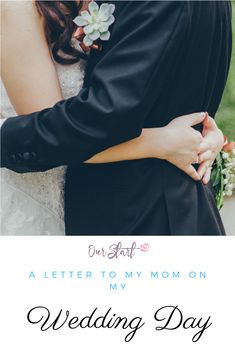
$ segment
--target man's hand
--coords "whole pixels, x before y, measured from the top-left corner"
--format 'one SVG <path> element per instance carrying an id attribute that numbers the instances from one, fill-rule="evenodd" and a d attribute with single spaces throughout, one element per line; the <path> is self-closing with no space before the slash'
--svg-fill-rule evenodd
<path id="1" fill-rule="evenodd" d="M 205 121 L 204 119 L 203 124 L 204 127 L 202 133 L 203 137 L 203 141 L 208 147 L 208 151 L 200 152 L 198 157 L 200 165 L 198 171 L 198 173 L 204 184 L 206 184 L 209 182 L 211 174 L 211 168 L 215 160 L 218 153 L 222 150 L 224 142 L 224 137 L 222 132 L 217 126 L 214 120 L 206 113 Z"/>

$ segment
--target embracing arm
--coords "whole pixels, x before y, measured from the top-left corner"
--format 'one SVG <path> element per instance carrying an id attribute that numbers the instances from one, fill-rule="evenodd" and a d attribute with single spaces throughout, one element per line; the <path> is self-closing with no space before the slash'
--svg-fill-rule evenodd
<path id="1" fill-rule="evenodd" d="M 57 75 L 45 37 L 43 19 L 38 13 L 33 1 L 25 2 L 4 2 L 2 6 L 2 56 L 1 75 L 11 101 L 17 114 L 27 114 L 50 107 L 62 100 L 62 95 Z M 105 163 L 126 160 L 155 157 L 162 157 L 165 136 L 164 129 L 160 128 L 143 130 L 140 136 L 134 139 L 110 148 L 97 154 L 88 160 L 87 163 Z M 20 34 L 16 41 L 16 32 Z"/>
<path id="2" fill-rule="evenodd" d="M 132 2 L 117 2 L 119 8 L 111 37 L 98 64 L 94 68 L 89 88 L 84 87 L 77 96 L 58 103 L 52 108 L 28 115 L 9 119 L 2 125 L 2 165 L 20 171 L 45 170 L 56 166 L 84 161 L 90 158 L 97 153 L 110 147 L 140 136 L 145 119 L 167 81 L 169 68 L 174 64 L 174 55 L 181 47 L 183 38 L 186 34 L 184 16 L 184 2 L 136 2 L 134 8 Z"/>
<path id="3" fill-rule="evenodd" d="M 10 98 L 15 109 L 18 114 L 25 114 L 52 106 L 62 98 L 57 75 L 45 38 L 42 19 L 39 15 L 33 2 L 16 3 L 4 2 L 2 9 L 2 43 L 3 47 L 2 62 L 2 76 Z M 200 135 L 190 126 L 202 122 L 203 118 L 198 113 L 173 120 L 168 126 L 163 128 L 142 129 L 137 119 L 137 127 L 141 132 L 139 136 L 131 140 L 106 149 L 90 158 L 86 163 L 105 163 L 117 161 L 145 158 L 163 158 L 174 164 L 198 181 L 198 175 L 191 165 L 200 151 L 205 152 L 209 147 L 204 145 L 199 151 Z M 30 129 L 35 128 L 45 141 L 47 131 L 46 126 L 39 127 L 40 116 L 44 117 L 44 112 L 41 114 L 37 113 L 28 117 L 16 118 L 16 131 L 13 123 L 13 130 L 9 127 L 10 119 L 6 125 L 6 136 L 15 137 L 17 142 L 22 144 L 26 141 L 20 136 L 13 135 L 17 131 L 23 134 L 26 126 L 26 131 L 31 133 Z M 58 119 L 54 121 L 54 130 L 60 123 L 59 118 L 65 119 L 67 116 L 58 111 Z M 17 165 L 16 171 L 26 171 L 37 170 L 36 166 L 17 170 Z M 44 166 L 36 161 L 39 166 L 39 170 L 50 168 L 52 164 Z M 27 125 L 29 117 L 35 118 L 36 125 L 32 126 L 33 120 Z M 129 132 L 137 135 L 134 122 L 132 127 Z M 112 71 L 112 66 L 108 74 L 118 74 L 119 71 Z M 118 143 L 123 137 L 117 134 L 116 139 Z M 34 140 L 30 140 L 30 135 L 26 135 L 27 140 L 32 144 Z M 87 105 L 98 104 L 96 100 L 92 103 L 88 100 Z M 103 138 L 104 142 L 109 138 L 108 132 Z M 183 134 L 184 138 L 178 136 L 179 129 Z M 15 33 L 20 33 L 16 42 Z M 206 160 L 206 153 L 200 161 Z M 139 114 L 138 119 L 142 121 L 143 117 Z M 120 82 L 125 81 L 121 74 Z M 25 162 L 30 164 L 28 157 Z M 71 101 L 76 103 L 75 97 Z M 101 79 L 97 83 L 103 83 Z M 116 93 L 122 94 L 122 90 Z M 111 140 L 109 144 L 115 144 Z M 23 146 L 19 146 L 21 152 Z M 19 154 L 22 158 L 25 154 Z M 100 91 L 98 86 L 96 92 Z M 60 109 L 64 106 L 62 102 Z M 165 143 L 171 141 L 170 145 Z M 53 109 L 49 112 L 53 114 Z M 108 119 L 113 119 L 104 115 Z M 132 75 L 136 72 L 130 72 Z M 20 123 L 23 118 L 23 124 Z M 32 130 L 32 134 L 36 132 Z"/>
<path id="4" fill-rule="evenodd" d="M 50 107 L 62 100 L 62 96 L 56 70 L 49 51 L 44 32 L 43 19 L 39 15 L 33 2 L 29 1 L 22 3 L 17 3 L 5 2 L 2 6 L 2 50 L 1 75 L 11 101 L 17 114 L 27 114 Z M 140 138 L 135 139 L 122 145 L 112 147 L 92 157 L 88 162 L 91 163 L 103 163 L 130 159 L 134 159 L 152 157 L 150 149 L 150 141 L 146 134 L 142 134 Z M 16 39 L 16 33 L 20 34 Z M 157 138 L 157 128 L 156 133 L 155 137 Z"/>
<path id="5" fill-rule="evenodd" d="M 33 1 L 22 2 L 17 3 L 5 2 L 2 6 L 2 56 L 1 75 L 11 101 L 17 114 L 26 114 L 50 107 L 62 100 L 62 96 L 58 79 L 54 64 L 51 57 L 46 40 L 44 30 L 43 19 L 39 15 Z M 87 161 L 89 163 L 101 163 L 161 156 L 161 147 L 163 144 L 163 128 L 149 130 L 144 130 L 142 134 L 137 138 L 119 145 L 110 148 L 97 154 Z M 158 140 L 159 150 L 156 149 L 156 140 Z M 16 32 L 20 34 L 16 41 Z"/>

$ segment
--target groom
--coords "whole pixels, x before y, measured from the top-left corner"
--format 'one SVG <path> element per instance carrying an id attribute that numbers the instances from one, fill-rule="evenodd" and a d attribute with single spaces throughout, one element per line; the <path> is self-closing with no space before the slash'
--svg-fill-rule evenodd
<path id="1" fill-rule="evenodd" d="M 223 229 L 210 190 L 200 183 L 196 183 L 180 170 L 166 162 L 154 159 L 122 162 L 103 165 L 89 165 L 81 163 L 97 153 L 109 147 L 139 136 L 143 127 L 165 126 L 174 117 L 197 111 L 208 111 L 213 117 L 219 105 L 227 77 L 231 47 L 231 35 L 229 23 L 231 11 L 229 2 L 147 1 L 112 1 L 116 4 L 115 17 L 110 40 L 103 45 L 102 51 L 92 51 L 89 60 L 83 89 L 76 97 L 60 102 L 50 109 L 20 117 L 7 119 L 1 128 L 2 142 L 2 166 L 18 172 L 44 171 L 62 165 L 68 165 L 65 192 L 65 212 L 66 234 L 202 234 L 206 233 L 205 223 L 210 225 L 211 234 L 223 234 Z"/>

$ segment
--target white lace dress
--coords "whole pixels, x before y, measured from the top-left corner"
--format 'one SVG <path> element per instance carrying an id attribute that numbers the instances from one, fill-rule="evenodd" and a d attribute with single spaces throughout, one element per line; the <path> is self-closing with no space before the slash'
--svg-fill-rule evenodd
<path id="1" fill-rule="evenodd" d="M 65 235 L 64 224 L 64 185 L 65 167 L 60 167 L 45 172 L 35 173 L 19 174 L 4 168 L 1 171 L 1 235 Z M 63 95 L 65 99 L 76 95 L 82 87 L 85 68 L 85 61 L 80 61 L 79 63 L 67 66 L 61 65 L 55 63 Z M 1 113 L 3 118 L 13 117 L 17 115 L 8 97 L 7 93 L 1 80 L 0 79 L 1 91 Z"/>

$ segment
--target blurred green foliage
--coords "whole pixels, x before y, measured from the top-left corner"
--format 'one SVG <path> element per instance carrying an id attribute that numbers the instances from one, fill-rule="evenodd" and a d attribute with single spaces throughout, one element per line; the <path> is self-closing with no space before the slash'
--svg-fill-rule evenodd
<path id="1" fill-rule="evenodd" d="M 233 48 L 231 64 L 229 75 L 227 83 L 223 97 L 221 105 L 217 114 L 216 115 L 216 120 L 219 126 L 222 130 L 225 135 L 229 137 L 230 140 L 235 140 L 235 49 L 234 47 L 235 43 L 233 43 Z M 235 38 L 235 1 L 232 2 L 233 14 L 233 41 Z"/>

